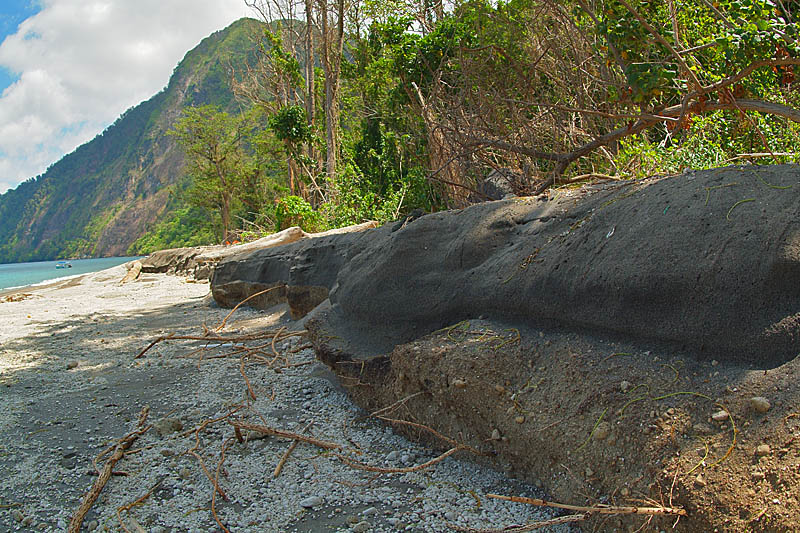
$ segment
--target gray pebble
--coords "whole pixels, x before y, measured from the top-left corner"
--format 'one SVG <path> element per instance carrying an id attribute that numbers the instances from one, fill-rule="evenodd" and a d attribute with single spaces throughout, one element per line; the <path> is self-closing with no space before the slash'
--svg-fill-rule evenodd
<path id="1" fill-rule="evenodd" d="M 365 516 L 370 516 L 375 515 L 379 512 L 378 511 L 375 507 L 368 507 L 368 508 L 363 511 L 362 510 L 362 515 Z"/>
<path id="2" fill-rule="evenodd" d="M 371 526 L 370 522 L 365 521 L 361 521 L 352 526 L 352 531 L 355 533 L 364 533 L 370 530 Z"/>
<path id="3" fill-rule="evenodd" d="M 175 432 L 182 430 L 183 428 L 182 422 L 177 418 L 165 418 L 153 423 L 153 427 L 159 435 L 163 437 Z"/>
<path id="4" fill-rule="evenodd" d="M 98 528 L 99 524 L 97 520 L 92 520 L 87 523 L 87 530 L 91 532 L 96 530 Z"/>
<path id="5" fill-rule="evenodd" d="M 317 496 L 311 496 L 299 502 L 301 507 L 309 509 L 315 507 L 320 506 L 324 504 L 324 498 Z"/>

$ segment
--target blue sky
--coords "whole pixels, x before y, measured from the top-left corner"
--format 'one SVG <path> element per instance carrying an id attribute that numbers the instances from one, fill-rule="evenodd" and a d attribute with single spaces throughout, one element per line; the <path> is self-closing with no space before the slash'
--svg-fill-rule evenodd
<path id="1" fill-rule="evenodd" d="M 184 55 L 205 37 L 244 16 L 254 15 L 242 0 L 0 0 L 0 194 L 29 178 L 37 176 L 62 157 L 101 132 L 127 109 L 152 96 L 165 86 L 174 68 Z"/>
<path id="2" fill-rule="evenodd" d="M 4 0 L 0 5 L 0 43 L 10 34 L 16 33 L 18 25 L 26 19 L 34 15 L 41 10 L 41 3 L 31 0 Z M 0 66 L 0 93 L 12 83 L 18 79 L 18 75 L 12 72 L 7 68 Z"/>

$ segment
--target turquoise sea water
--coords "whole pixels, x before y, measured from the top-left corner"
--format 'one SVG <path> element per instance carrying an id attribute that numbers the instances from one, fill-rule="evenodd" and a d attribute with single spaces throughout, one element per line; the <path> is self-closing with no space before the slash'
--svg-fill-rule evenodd
<path id="1" fill-rule="evenodd" d="M 132 260 L 137 257 L 115 257 L 111 258 L 104 258 L 71 260 L 72 268 L 60 269 L 55 268 L 57 261 L 50 261 L 23 263 L 0 264 L 0 290 L 38 284 L 60 278 L 70 277 L 102 270 L 116 266 Z"/>

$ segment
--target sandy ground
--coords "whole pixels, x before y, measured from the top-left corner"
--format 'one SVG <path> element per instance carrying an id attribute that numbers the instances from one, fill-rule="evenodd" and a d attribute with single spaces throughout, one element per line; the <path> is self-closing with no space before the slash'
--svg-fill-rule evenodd
<path id="1" fill-rule="evenodd" d="M 437 453 L 401 438 L 354 407 L 300 336 L 277 343 L 280 364 L 270 368 L 255 356 L 241 366 L 241 344 L 173 340 L 157 344 L 140 359 L 134 357 L 158 335 L 201 335 L 204 324 L 214 329 L 230 311 L 210 304 L 208 285 L 166 275 L 144 275 L 135 282 L 119 285 L 126 269 L 121 267 L 0 297 L 0 531 L 63 531 L 97 476 L 91 461 L 134 427 L 142 407 L 150 406 L 149 422 L 157 425 L 136 440 L 84 520 L 83 531 L 221 531 L 212 513 L 212 483 L 203 471 L 198 456 L 225 494 L 214 497 L 214 509 L 221 524 L 230 531 L 440 531 L 497 528 L 551 518 L 540 509 L 486 498 L 486 492 L 542 497 L 534 487 L 460 459 L 458 453 L 433 467 L 410 472 L 376 474 L 347 466 L 333 454 L 304 442 L 297 447 L 276 479 L 273 471 L 290 444 L 288 440 L 245 433 L 246 443 L 237 442 L 228 419 L 202 425 L 237 408 L 238 419 L 338 443 L 347 457 L 379 468 L 408 469 L 434 458 Z M 299 325 L 290 322 L 283 308 L 266 312 L 244 309 L 232 316 L 223 334 L 237 336 Z M 272 359 L 270 343 L 260 339 L 261 351 L 246 352 Z M 249 395 L 240 370 L 250 379 L 255 401 Z M 550 531 L 568 531 L 561 525 Z"/>

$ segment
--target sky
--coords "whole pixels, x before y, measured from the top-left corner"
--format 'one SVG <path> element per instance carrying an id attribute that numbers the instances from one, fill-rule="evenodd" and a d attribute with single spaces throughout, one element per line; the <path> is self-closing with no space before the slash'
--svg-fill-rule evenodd
<path id="1" fill-rule="evenodd" d="M 174 68 L 186 53 L 205 37 L 244 16 L 254 16 L 243 0 L 0 0 L 0 194 L 29 178 L 37 176 L 62 157 L 101 132 L 126 110 L 151 97 L 166 85 Z"/>

